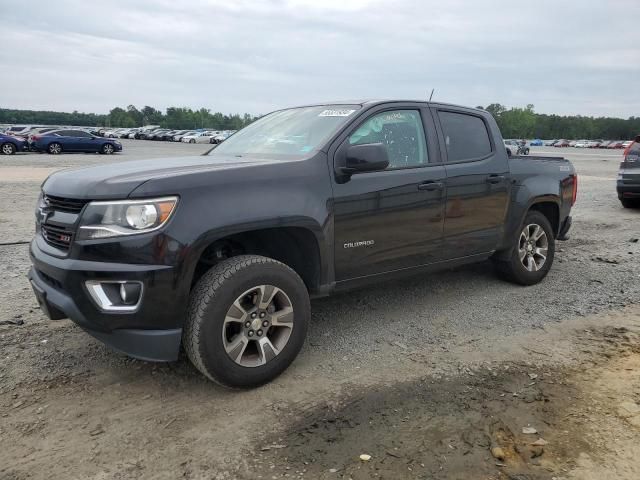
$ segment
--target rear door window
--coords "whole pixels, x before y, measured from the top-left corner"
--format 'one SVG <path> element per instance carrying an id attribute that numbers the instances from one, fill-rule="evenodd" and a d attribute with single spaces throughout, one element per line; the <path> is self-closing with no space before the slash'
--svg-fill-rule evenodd
<path id="1" fill-rule="evenodd" d="M 487 128 L 485 123 L 480 117 L 468 114 L 455 112 L 439 111 L 438 115 L 443 132 L 449 162 L 453 162 L 478 159 L 487 156 L 492 152 L 492 148 Z"/>

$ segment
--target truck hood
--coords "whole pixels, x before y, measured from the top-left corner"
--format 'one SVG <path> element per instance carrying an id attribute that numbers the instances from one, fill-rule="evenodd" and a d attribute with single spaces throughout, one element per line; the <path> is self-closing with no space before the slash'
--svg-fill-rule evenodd
<path id="1" fill-rule="evenodd" d="M 251 159 L 217 155 L 215 156 L 194 156 L 130 161 L 73 169 L 62 170 L 54 173 L 46 179 L 42 187 L 44 192 L 49 195 L 71 198 L 84 199 L 111 199 L 126 198 L 137 188 L 150 180 L 189 175 L 200 175 L 219 171 L 232 170 L 274 162 L 273 160 Z"/>

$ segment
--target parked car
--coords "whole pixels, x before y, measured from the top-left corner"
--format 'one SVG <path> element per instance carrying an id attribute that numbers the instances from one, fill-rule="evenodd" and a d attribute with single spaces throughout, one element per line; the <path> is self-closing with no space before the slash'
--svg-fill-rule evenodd
<path id="1" fill-rule="evenodd" d="M 569 141 L 567 140 L 562 139 L 557 141 L 552 145 L 555 147 L 568 147 L 569 145 Z"/>
<path id="2" fill-rule="evenodd" d="M 640 134 L 635 139 L 624 152 L 624 159 L 620 165 L 617 180 L 617 193 L 620 201 L 624 208 L 636 208 L 640 207 Z"/>
<path id="3" fill-rule="evenodd" d="M 613 141 L 607 145 L 606 149 L 616 149 L 623 148 L 622 146 L 624 142 L 619 140 L 615 141 Z"/>
<path id="4" fill-rule="evenodd" d="M 576 140 L 571 140 L 569 143 L 569 147 L 575 147 L 578 141 Z"/>
<path id="5" fill-rule="evenodd" d="M 215 136 L 213 132 L 209 132 L 205 131 L 206 132 L 201 132 L 191 135 L 183 136 L 181 140 L 184 143 L 199 143 L 197 144 L 206 143 L 210 143 L 210 139 Z"/>
<path id="6" fill-rule="evenodd" d="M 598 148 L 607 148 L 610 143 L 611 145 L 612 141 L 604 140 L 606 141 L 602 141 L 599 145 Z"/>
<path id="7" fill-rule="evenodd" d="M 587 148 L 598 148 L 603 141 L 604 140 L 591 140 L 593 141 L 589 141 L 587 145 Z"/>
<path id="8" fill-rule="evenodd" d="M 632 141 L 624 141 L 621 147 L 622 148 L 624 149 L 623 154 L 623 155 L 627 155 L 628 152 L 630 147 L 634 142 Z"/>
<path id="9" fill-rule="evenodd" d="M 25 139 L 6 134 L 0 133 L 0 153 L 3 155 L 13 155 L 14 153 L 23 151 L 28 148 L 28 144 Z"/>
<path id="10" fill-rule="evenodd" d="M 222 132 L 222 133 L 215 135 L 210 138 L 210 143 L 213 144 L 219 144 L 221 143 L 231 136 L 234 132 Z"/>
<path id="11" fill-rule="evenodd" d="M 95 152 L 105 154 L 112 154 L 122 150 L 122 145 L 119 141 L 96 136 L 82 130 L 62 129 L 64 130 L 56 130 L 32 137 L 33 142 L 33 146 L 37 151 L 46 152 L 50 154 L 59 154 L 65 152 L 84 152 L 88 153 Z"/>
<path id="12" fill-rule="evenodd" d="M 172 140 L 176 142 L 181 142 L 181 141 L 183 137 L 197 134 L 198 132 L 190 130 L 186 131 L 185 131 L 174 136 Z"/>
<path id="13" fill-rule="evenodd" d="M 543 141 L 540 139 L 535 139 L 530 141 L 530 146 L 543 146 Z"/>
<path id="14" fill-rule="evenodd" d="M 574 148 L 587 148 L 589 141 L 587 140 L 578 140 L 574 146 L 576 147 Z"/>
<path id="15" fill-rule="evenodd" d="M 38 126 L 26 125 L 14 125 L 5 130 L 5 133 L 12 136 L 21 136 L 25 135 L 31 130 L 35 128 L 38 128 Z"/>
<path id="16" fill-rule="evenodd" d="M 181 342 L 194 365 L 210 379 L 228 387 L 254 387 L 272 380 L 289 366 L 304 344 L 311 316 L 309 298 L 369 284 L 379 284 L 383 279 L 492 259 L 500 275 L 516 284 L 531 285 L 542 281 L 553 264 L 556 241 L 566 239 L 577 190 L 577 177 L 571 162 L 558 157 L 507 157 L 496 121 L 487 111 L 428 102 L 380 101 L 357 104 L 315 105 L 273 112 L 252 123 L 203 156 L 130 161 L 115 169 L 109 164 L 55 172 L 43 184 L 30 255 L 33 265 L 28 275 L 42 310 L 53 319 L 69 317 L 87 332 L 120 351 L 145 360 L 173 361 L 178 358 Z M 437 121 L 423 124 L 420 111 L 431 108 Z"/>
<path id="17" fill-rule="evenodd" d="M 555 144 L 558 140 L 547 140 L 544 142 L 544 146 L 554 146 Z"/>

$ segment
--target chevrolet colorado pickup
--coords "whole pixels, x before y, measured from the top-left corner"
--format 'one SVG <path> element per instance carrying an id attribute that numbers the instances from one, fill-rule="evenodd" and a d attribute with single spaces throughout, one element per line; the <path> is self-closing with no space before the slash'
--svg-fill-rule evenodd
<path id="1" fill-rule="evenodd" d="M 576 199 L 577 179 L 573 166 L 564 158 L 509 157 L 494 118 L 485 111 L 445 104 L 413 101 L 368 101 L 312 105 L 276 111 L 259 119 L 202 156 L 125 162 L 56 172 L 44 182 L 36 211 L 36 234 L 30 246 L 32 265 L 28 275 L 41 308 L 52 319 L 69 318 L 90 334 L 119 351 L 147 361 L 175 361 L 182 345 L 195 367 L 212 380 L 229 387 L 253 387 L 270 381 L 287 368 L 303 346 L 310 319 L 310 298 L 406 274 L 422 273 L 492 259 L 500 276 L 524 286 L 542 281 L 553 264 L 556 240 L 564 240 L 571 225 L 570 211 Z"/>

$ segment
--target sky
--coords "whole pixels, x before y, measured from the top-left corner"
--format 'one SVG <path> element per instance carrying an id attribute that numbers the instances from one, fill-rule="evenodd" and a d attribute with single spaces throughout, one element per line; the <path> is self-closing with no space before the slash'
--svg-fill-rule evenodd
<path id="1" fill-rule="evenodd" d="M 324 101 L 355 99 L 427 99 L 434 88 L 434 100 L 471 106 L 499 103 L 513 108 L 533 104 L 536 112 L 621 117 L 640 116 L 640 0 L 557 0 L 553 1 L 491 0 L 225 0 L 103 0 L 99 2 L 83 0 L 0 0 L 0 108 L 9 108 L 106 113 L 115 106 L 148 105 L 164 110 L 167 106 L 204 107 L 219 112 L 263 114 L 277 108 Z"/>

